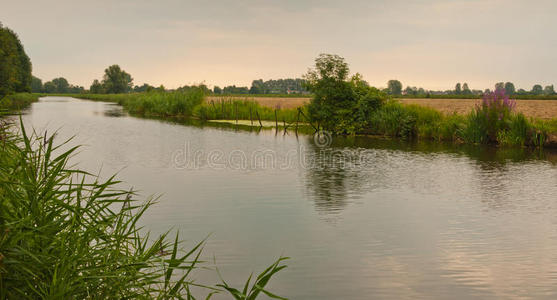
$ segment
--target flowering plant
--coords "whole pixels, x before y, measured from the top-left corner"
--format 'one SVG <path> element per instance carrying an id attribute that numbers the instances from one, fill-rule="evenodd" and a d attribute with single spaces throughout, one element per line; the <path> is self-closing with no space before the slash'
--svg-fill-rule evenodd
<path id="1" fill-rule="evenodd" d="M 494 92 L 484 94 L 481 103 L 476 106 L 476 111 L 483 119 L 487 132 L 487 137 L 489 142 L 495 142 L 497 139 L 497 133 L 501 130 L 507 129 L 507 121 L 510 117 L 516 106 L 516 101 L 510 99 L 508 95 L 506 95 L 504 89 L 499 89 Z"/>

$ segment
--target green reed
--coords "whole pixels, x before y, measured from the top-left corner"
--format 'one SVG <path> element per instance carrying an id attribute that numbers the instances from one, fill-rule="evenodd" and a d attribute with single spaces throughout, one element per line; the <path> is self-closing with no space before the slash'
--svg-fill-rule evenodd
<path id="1" fill-rule="evenodd" d="M 17 110 L 25 108 L 34 102 L 38 101 L 39 96 L 37 94 L 25 93 L 18 93 L 14 94 L 10 94 L 0 99 L 0 110 Z"/>
<path id="2" fill-rule="evenodd" d="M 28 134 L 22 124 L 19 132 L 2 120 L 0 127 L 0 299 L 193 299 L 191 287 L 203 287 L 209 296 L 215 293 L 228 293 L 236 299 L 255 299 L 259 293 L 269 294 L 265 288 L 270 278 L 284 267 L 282 257 L 259 276 L 256 284 L 243 290 L 249 297 L 238 298 L 238 292 L 223 282 L 219 285 L 201 285 L 193 281 L 192 275 L 204 264 L 200 259 L 204 245 L 203 241 L 183 250 L 184 245 L 180 240 L 177 232 L 172 239 L 169 232 L 153 238 L 141 228 L 141 218 L 154 202 L 153 198 L 143 202 L 137 200 L 134 192 L 120 189 L 119 182 L 113 177 L 104 181 L 67 163 L 79 147 L 71 147 L 67 142 L 55 146 L 53 136 Z"/>

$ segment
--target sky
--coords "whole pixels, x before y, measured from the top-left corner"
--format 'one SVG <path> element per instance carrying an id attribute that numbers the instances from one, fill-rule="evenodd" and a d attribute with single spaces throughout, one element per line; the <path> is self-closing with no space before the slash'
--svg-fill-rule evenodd
<path id="1" fill-rule="evenodd" d="M 512 81 L 519 88 L 530 89 L 535 84 L 557 84 L 557 0 L 346 0 L 342 1 L 320 0 L 235 0 L 229 1 L 147 0 L 89 1 L 72 0 L 46 1 L 0 0 L 0 22 L 18 33 L 33 64 L 33 74 L 45 81 L 61 76 L 73 83 L 88 88 L 94 79 L 101 79 L 106 67 L 117 63 L 134 78 L 134 84 L 148 83 L 173 88 L 188 84 L 233 85 L 249 86 L 254 79 L 301 78 L 320 53 L 338 54 L 346 59 L 353 73 L 359 72 L 373 86 L 384 87 L 389 79 L 399 79 L 404 85 L 443 90 L 454 88 L 457 82 L 467 82 L 471 89 L 492 88 L 495 82 Z"/>

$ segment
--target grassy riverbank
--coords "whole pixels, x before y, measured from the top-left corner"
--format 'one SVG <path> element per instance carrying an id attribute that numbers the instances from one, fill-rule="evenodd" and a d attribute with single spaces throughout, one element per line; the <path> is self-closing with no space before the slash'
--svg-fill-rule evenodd
<path id="1" fill-rule="evenodd" d="M 506 118 L 500 122 L 494 119 L 489 120 L 481 116 L 487 116 L 489 108 L 482 112 L 475 109 L 465 114 L 444 113 L 434 109 L 414 104 L 404 104 L 397 100 L 390 99 L 385 95 L 377 94 L 383 99 L 381 105 L 369 111 L 359 119 L 350 123 L 335 122 L 336 129 L 351 134 L 366 134 L 409 139 L 436 140 L 450 141 L 458 143 L 485 144 L 489 143 L 510 146 L 555 146 L 557 133 L 557 119 L 545 120 L 525 117 L 522 113 L 502 107 L 494 109 L 503 109 Z M 188 92 L 158 92 L 127 94 L 102 95 L 88 94 L 74 95 L 75 97 L 93 100 L 114 102 L 121 105 L 132 114 L 143 116 L 174 117 L 192 117 L 207 121 L 214 120 L 228 120 L 232 122 L 238 119 L 240 123 L 259 126 L 258 120 L 276 122 L 282 128 L 284 123 L 307 122 L 306 118 L 309 114 L 307 105 L 302 107 L 302 113 L 298 115 L 298 109 L 274 109 L 260 105 L 256 102 L 245 99 L 234 100 L 227 98 L 207 100 L 201 91 L 190 91 Z M 358 111 L 347 112 L 348 117 L 358 115 Z M 313 126 L 323 128 L 317 120 Z"/>
<path id="2" fill-rule="evenodd" d="M 279 259 L 254 280 L 252 285 L 248 280 L 243 290 L 234 289 L 224 282 L 202 286 L 192 280 L 197 269 L 204 266 L 200 259 L 204 243 L 198 243 L 185 251 L 177 233 L 171 237 L 169 232 L 158 237 L 151 237 L 140 227 L 142 215 L 153 205 L 154 200 L 138 201 L 133 191 L 121 190 L 120 182 L 112 178 L 105 181 L 69 165 L 68 161 L 79 147 L 63 151 L 68 145 L 56 145 L 52 136 L 28 135 L 23 128 L 19 131 L 4 120 L 0 125 L 0 219 L 0 299 L 138 299 L 192 299 L 191 287 L 202 287 L 206 294 L 219 293 L 229 293 L 234 299 L 254 299 L 262 293 L 268 293 L 264 288 L 274 274 L 284 268 L 283 258 Z"/>
<path id="3" fill-rule="evenodd" d="M 39 96 L 38 94 L 24 93 L 17 93 L 11 94 L 6 96 L 0 100 L 0 111 L 2 110 L 9 111 L 13 111 L 26 108 L 32 103 L 38 101 Z"/>

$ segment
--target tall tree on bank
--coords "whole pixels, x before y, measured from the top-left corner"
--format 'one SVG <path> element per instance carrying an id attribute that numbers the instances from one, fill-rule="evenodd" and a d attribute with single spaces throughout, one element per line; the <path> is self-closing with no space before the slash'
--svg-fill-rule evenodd
<path id="1" fill-rule="evenodd" d="M 402 83 L 398 80 L 389 80 L 387 84 L 388 93 L 392 95 L 401 95 L 402 93 Z"/>
<path id="2" fill-rule="evenodd" d="M 459 83 L 458 82 L 455 86 L 455 94 L 460 94 L 462 93 L 461 84 Z"/>
<path id="3" fill-rule="evenodd" d="M 504 85 L 504 88 L 507 95 L 511 95 L 516 93 L 516 90 L 514 84 L 510 82 L 506 82 Z"/>
<path id="4" fill-rule="evenodd" d="M 41 79 L 34 76 L 32 76 L 31 85 L 31 92 L 35 93 L 39 93 L 43 92 L 43 84 Z"/>
<path id="5" fill-rule="evenodd" d="M 95 79 L 91 85 L 89 91 L 94 94 L 100 94 L 104 93 L 103 87 L 101 83 L 96 79 Z"/>
<path id="6" fill-rule="evenodd" d="M 307 74 L 304 76 L 306 88 L 314 95 L 308 107 L 308 110 L 311 120 L 317 123 L 317 128 L 321 128 L 336 133 L 354 133 L 359 131 L 361 126 L 365 126 L 369 116 L 372 111 L 380 107 L 386 97 L 382 92 L 370 86 L 358 73 L 349 78 L 349 69 L 348 65 L 343 58 L 337 55 L 327 54 L 321 54 L 315 61 L 315 67 L 309 70 Z"/>
<path id="7" fill-rule="evenodd" d="M 31 92 L 32 66 L 29 58 L 25 53 L 24 48 L 15 32 L 10 29 L 5 27 L 0 22 L 0 97 L 16 92 Z"/>
<path id="8" fill-rule="evenodd" d="M 113 94 L 122 93 L 127 93 L 132 89 L 133 85 L 133 79 L 130 74 L 121 69 L 118 65 L 113 65 L 105 69 L 105 74 L 104 74 L 102 83 L 106 93 L 115 93 Z"/>
<path id="9" fill-rule="evenodd" d="M 534 85 L 531 91 L 532 94 L 537 95 L 541 95 L 543 93 L 543 89 L 541 85 L 537 84 L 535 85 Z"/>
<path id="10" fill-rule="evenodd" d="M 462 86 L 462 92 L 464 95 L 468 95 L 472 94 L 472 93 L 467 83 L 464 83 Z"/>

